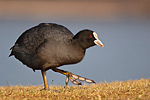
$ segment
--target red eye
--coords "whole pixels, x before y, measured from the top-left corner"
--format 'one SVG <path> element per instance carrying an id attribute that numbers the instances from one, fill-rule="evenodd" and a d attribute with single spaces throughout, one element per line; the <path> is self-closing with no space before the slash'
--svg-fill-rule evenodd
<path id="1" fill-rule="evenodd" d="M 90 38 L 92 38 L 92 35 L 90 35 Z"/>

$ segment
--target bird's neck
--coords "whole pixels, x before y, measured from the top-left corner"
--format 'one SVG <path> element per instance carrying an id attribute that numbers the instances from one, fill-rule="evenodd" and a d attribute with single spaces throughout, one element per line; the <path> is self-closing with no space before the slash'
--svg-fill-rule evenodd
<path id="1" fill-rule="evenodd" d="M 71 41 L 72 45 L 73 45 L 84 50 L 85 52 L 88 47 L 86 44 L 86 42 L 85 44 L 82 40 L 76 39 L 72 39 Z"/>

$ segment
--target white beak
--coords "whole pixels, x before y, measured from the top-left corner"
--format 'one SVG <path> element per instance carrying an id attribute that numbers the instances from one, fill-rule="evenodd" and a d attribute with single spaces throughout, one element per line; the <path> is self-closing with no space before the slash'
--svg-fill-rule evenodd
<path id="1" fill-rule="evenodd" d="M 94 40 L 94 43 L 99 46 L 104 47 L 103 43 L 99 40 L 97 35 L 94 31 L 93 33 L 93 37 L 94 36 L 96 40 Z"/>

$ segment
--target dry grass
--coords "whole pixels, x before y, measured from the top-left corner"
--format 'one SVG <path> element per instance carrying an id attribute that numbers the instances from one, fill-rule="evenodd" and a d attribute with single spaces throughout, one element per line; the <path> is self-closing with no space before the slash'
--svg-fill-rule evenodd
<path id="1" fill-rule="evenodd" d="M 129 99 L 137 99 L 141 100 L 146 99 L 150 99 L 150 79 L 143 79 L 139 80 L 130 81 L 120 82 L 114 82 L 110 83 L 104 82 L 106 83 L 101 83 L 94 85 L 74 86 L 69 86 L 65 88 L 62 86 L 49 86 L 50 90 L 43 91 L 39 91 L 44 87 L 38 86 L 14 86 L 4 87 L 0 87 L 0 100 L 12 100 L 21 100 L 19 99 L 28 100 L 39 100 L 52 99 L 56 100 L 73 99 L 77 99 L 88 100 L 94 99 L 98 100 L 105 99 Z M 55 91 L 56 90 L 58 91 Z"/>

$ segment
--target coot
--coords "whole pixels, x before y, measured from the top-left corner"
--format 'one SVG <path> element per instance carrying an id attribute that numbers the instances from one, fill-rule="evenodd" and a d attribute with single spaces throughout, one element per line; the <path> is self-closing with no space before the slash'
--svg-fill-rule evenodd
<path id="1" fill-rule="evenodd" d="M 9 50 L 12 50 L 10 56 L 14 55 L 16 59 L 17 59 L 27 66 L 33 69 L 33 71 L 37 70 L 41 70 L 42 75 L 43 77 L 44 85 L 44 89 L 47 89 L 48 87 L 46 76 L 46 71 L 50 69 L 51 69 L 56 72 L 66 75 L 66 85 L 68 84 L 69 78 L 72 83 L 73 83 L 77 85 L 81 85 L 80 81 L 84 81 L 90 83 L 95 83 L 94 81 L 78 75 L 76 75 L 70 72 L 62 70 L 57 68 L 58 67 L 63 66 L 61 65 L 74 64 L 80 62 L 83 58 L 85 54 L 86 49 L 90 47 L 95 45 L 95 44 L 102 47 L 104 46 L 100 40 L 99 40 L 97 35 L 94 31 L 86 29 L 79 32 L 75 35 L 71 34 L 73 33 L 65 27 L 64 26 L 53 23 L 42 23 L 40 24 L 27 30 L 19 37 L 15 43 L 15 45 Z"/>

